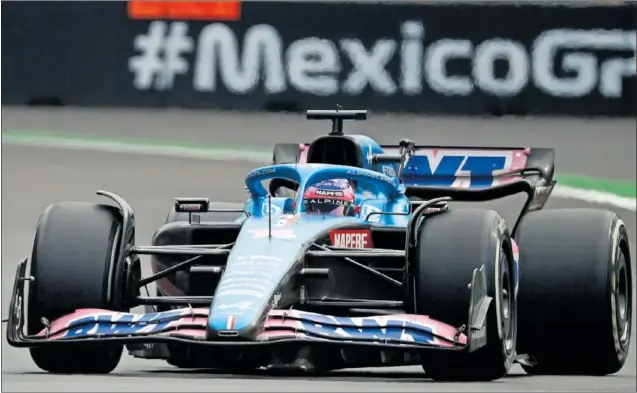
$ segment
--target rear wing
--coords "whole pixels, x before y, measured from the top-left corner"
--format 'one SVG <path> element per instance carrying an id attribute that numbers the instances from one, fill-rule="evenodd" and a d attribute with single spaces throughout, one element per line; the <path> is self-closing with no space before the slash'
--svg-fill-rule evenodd
<path id="1" fill-rule="evenodd" d="M 406 195 L 413 198 L 426 199 L 449 196 L 458 201 L 486 201 L 496 199 L 522 192 L 529 194 L 529 210 L 539 210 L 544 206 L 556 182 L 553 180 L 555 159 L 555 151 L 551 148 L 488 147 L 413 146 L 410 154 L 403 166 L 396 169 L 406 187 Z M 377 164 L 384 165 L 400 161 L 400 147 L 395 145 L 383 145 L 384 154 L 375 156 Z"/>
<path id="2" fill-rule="evenodd" d="M 432 186 L 439 186 L 457 188 L 480 188 L 489 187 L 517 179 L 524 178 L 540 185 L 548 184 L 553 180 L 555 156 L 555 152 L 553 148 L 485 147 L 414 146 L 410 156 L 402 173 L 403 182 L 407 185 Z M 395 161 L 389 156 L 399 156 L 401 147 L 394 145 L 381 145 L 385 154 L 379 156 L 379 161 Z M 381 156 L 387 156 L 385 160 Z"/>

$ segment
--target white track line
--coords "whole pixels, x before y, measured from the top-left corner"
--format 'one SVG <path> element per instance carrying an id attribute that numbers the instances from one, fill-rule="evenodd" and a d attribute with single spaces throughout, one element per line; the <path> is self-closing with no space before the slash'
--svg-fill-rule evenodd
<path id="1" fill-rule="evenodd" d="M 41 147 L 90 151 L 97 151 L 115 153 L 150 155 L 182 158 L 212 160 L 235 160 L 267 164 L 272 161 L 272 153 L 239 149 L 203 148 L 175 146 L 160 144 L 127 143 L 127 142 L 106 141 L 51 137 L 26 138 L 9 136 L 2 136 L 2 144 L 22 146 Z"/>
<path id="2" fill-rule="evenodd" d="M 196 159 L 215 160 L 237 160 L 263 164 L 271 163 L 272 155 L 268 153 L 237 149 L 205 148 L 186 147 L 154 144 L 133 143 L 54 137 L 24 137 L 2 136 L 2 144 L 14 145 L 68 149 L 102 151 L 114 153 L 127 153 Z M 594 204 L 604 204 L 632 211 L 637 211 L 637 199 L 625 197 L 602 191 L 582 189 L 557 184 L 552 195 L 561 198 L 574 199 Z"/>
<path id="3" fill-rule="evenodd" d="M 572 199 L 576 199 L 595 204 L 605 204 L 610 205 L 631 211 L 637 211 L 637 200 L 634 198 L 623 197 L 611 193 L 594 190 L 589 190 L 560 185 L 558 183 L 551 195 L 562 198 Z"/>

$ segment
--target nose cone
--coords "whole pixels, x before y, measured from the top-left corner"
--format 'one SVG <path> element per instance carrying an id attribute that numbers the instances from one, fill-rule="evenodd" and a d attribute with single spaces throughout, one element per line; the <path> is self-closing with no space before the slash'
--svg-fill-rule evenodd
<path id="1" fill-rule="evenodd" d="M 253 340 L 260 331 L 265 318 L 280 296 L 279 291 L 280 287 L 294 270 L 297 262 L 302 258 L 305 238 L 292 227 L 277 226 L 281 219 L 272 222 L 272 237 L 268 236 L 269 232 L 267 220 L 255 218 L 246 222 L 228 259 L 226 268 L 215 292 L 208 321 L 208 338 L 212 340 L 231 338 Z"/>
<path id="2" fill-rule="evenodd" d="M 299 248 L 274 241 L 270 243 L 272 253 L 263 252 L 252 255 L 239 255 L 229 265 L 220 282 L 215 293 L 208 322 L 208 335 L 211 339 L 226 337 L 238 337 L 246 339 L 252 339 L 259 333 L 262 320 L 270 309 L 275 303 L 280 285 L 284 280 L 289 270 L 293 270 L 294 256 L 287 258 L 276 251 L 283 250 L 288 251 Z"/>

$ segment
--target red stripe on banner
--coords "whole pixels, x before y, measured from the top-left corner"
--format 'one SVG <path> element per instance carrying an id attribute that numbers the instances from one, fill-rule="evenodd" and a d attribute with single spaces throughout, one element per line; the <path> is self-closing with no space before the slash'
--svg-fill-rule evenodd
<path id="1" fill-rule="evenodd" d="M 186 1 L 182 2 L 178 1 L 128 1 L 128 16 L 132 19 L 157 19 L 200 20 L 237 21 L 241 19 L 241 1 Z"/>

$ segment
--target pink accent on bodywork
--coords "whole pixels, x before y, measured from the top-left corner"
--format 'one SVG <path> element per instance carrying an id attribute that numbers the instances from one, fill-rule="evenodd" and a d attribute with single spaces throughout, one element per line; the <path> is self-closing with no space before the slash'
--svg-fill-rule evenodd
<path id="1" fill-rule="evenodd" d="M 299 150 L 301 154 L 300 155 L 298 163 L 306 163 L 307 161 L 307 156 L 309 148 L 309 144 L 299 144 Z"/>
<path id="2" fill-rule="evenodd" d="M 531 151 L 530 147 L 522 150 L 512 150 L 513 154 L 511 168 L 510 166 L 509 171 L 517 171 L 521 170 L 525 168 L 528 155 L 530 155 Z M 510 181 L 519 177 L 509 179 L 503 179 L 506 181 Z"/>
<path id="3" fill-rule="evenodd" d="M 305 312 L 300 312 L 296 310 L 272 310 L 264 325 L 268 330 L 258 336 L 259 339 L 266 339 L 288 337 L 315 339 L 315 335 L 311 337 L 305 334 L 303 323 L 295 318 L 299 318 L 312 315 L 313 313 Z M 367 317 L 363 319 L 375 319 L 381 328 L 389 321 L 400 321 L 409 322 L 431 330 L 435 334 L 448 338 L 450 342 L 434 337 L 434 344 L 443 347 L 453 347 L 452 343 L 456 334 L 457 329 L 447 324 L 432 319 L 427 316 L 407 314 L 397 314 L 393 315 L 386 315 Z M 460 344 L 465 345 L 467 341 L 466 335 L 461 334 L 456 341 Z M 410 335 L 407 333 L 402 333 L 406 344 L 410 342 Z M 323 317 L 330 317 L 320 314 L 314 314 Z M 331 338 L 326 336 L 325 339 Z"/>
<path id="4" fill-rule="evenodd" d="M 302 318 L 307 321 L 312 315 L 330 318 L 329 316 L 293 310 L 272 310 L 265 322 L 263 327 L 269 329 L 261 333 L 256 337 L 256 341 L 270 341 L 274 339 L 293 338 L 300 338 L 316 340 L 323 339 L 307 335 L 303 332 L 303 323 L 295 318 Z M 153 332 L 153 335 L 159 335 L 190 338 L 196 340 L 205 339 L 209 309 L 205 308 L 185 308 L 171 311 L 182 315 L 178 318 L 163 325 L 161 330 Z M 138 321 L 144 314 L 137 314 L 123 313 L 100 309 L 81 309 L 55 320 L 51 324 L 49 329 L 44 329 L 36 335 L 43 337 L 48 335 L 49 340 L 63 338 L 68 332 L 67 328 L 77 321 L 89 317 L 96 318 L 106 316 L 115 321 L 125 316 L 136 315 L 132 322 Z M 386 315 L 364 318 L 367 319 L 374 318 L 382 328 L 388 321 L 402 321 L 412 323 L 431 330 L 435 334 L 448 338 L 452 341 L 457 331 L 454 327 L 423 315 L 398 314 L 394 315 Z M 443 347 L 452 347 L 451 342 L 434 338 L 434 344 Z M 455 341 L 462 345 L 466 345 L 467 339 L 463 333 Z M 409 344 L 411 336 L 407 333 L 403 333 L 405 344 Z M 135 333 L 144 334 L 144 328 Z M 329 340 L 329 337 L 323 338 Z"/>
<path id="5" fill-rule="evenodd" d="M 109 316 L 113 320 L 117 320 L 127 315 L 135 315 L 138 319 L 146 314 L 124 313 L 101 309 L 80 309 L 72 313 L 53 321 L 50 325 L 49 329 L 44 329 L 37 334 L 37 336 L 45 336 L 50 333 L 49 339 L 56 339 L 61 338 L 69 331 L 65 329 L 78 320 L 89 317 Z M 192 326 L 201 326 L 204 336 L 207 323 L 207 318 L 209 311 L 207 308 L 193 308 L 191 309 L 185 308 L 181 310 L 183 314 L 182 318 L 167 323 L 162 331 L 155 332 L 158 334 L 162 334 L 186 336 L 192 336 L 187 332 L 199 332 Z M 183 325 L 187 325 L 187 329 L 179 329 Z M 192 335 L 193 337 L 200 336 L 199 333 Z M 144 331 L 140 329 L 140 334 Z"/>
<path id="6" fill-rule="evenodd" d="M 518 245 L 515 240 L 511 239 L 513 256 L 514 260 L 519 261 L 519 249 Z"/>

